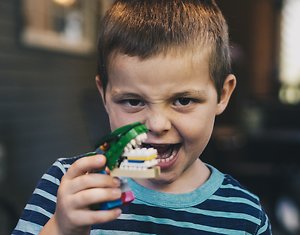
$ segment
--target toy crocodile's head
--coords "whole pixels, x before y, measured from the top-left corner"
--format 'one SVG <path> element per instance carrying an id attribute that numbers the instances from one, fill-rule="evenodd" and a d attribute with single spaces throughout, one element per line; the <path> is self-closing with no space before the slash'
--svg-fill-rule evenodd
<path id="1" fill-rule="evenodd" d="M 119 128 L 114 131 L 103 139 L 101 143 L 100 149 L 104 151 L 104 154 L 107 158 L 107 167 L 111 170 L 111 174 L 115 176 L 123 176 L 143 178 L 152 178 L 158 176 L 160 172 L 160 168 L 156 166 L 158 162 L 156 161 L 157 154 L 157 150 L 153 148 L 139 148 L 143 142 L 147 139 L 147 134 L 148 130 L 144 124 L 137 122 Z"/>

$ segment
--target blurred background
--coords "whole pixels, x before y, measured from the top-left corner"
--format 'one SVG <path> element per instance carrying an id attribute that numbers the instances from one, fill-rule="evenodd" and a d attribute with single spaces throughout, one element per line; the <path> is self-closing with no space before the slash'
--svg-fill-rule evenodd
<path id="1" fill-rule="evenodd" d="M 0 234 L 9 234 L 15 225 L 20 214 L 40 177 L 58 157 L 68 157 L 93 150 L 98 139 L 109 131 L 106 115 L 96 89 L 94 79 L 96 72 L 96 44 L 99 21 L 105 10 L 113 0 L 0 0 Z M 232 175 L 262 199 L 262 203 L 270 217 L 275 235 L 300 234 L 300 62 L 300 0 L 217 0 L 229 24 L 234 72 L 238 80 L 238 85 L 229 107 L 223 115 L 217 118 L 216 127 L 211 140 L 202 157 L 205 161 Z"/>

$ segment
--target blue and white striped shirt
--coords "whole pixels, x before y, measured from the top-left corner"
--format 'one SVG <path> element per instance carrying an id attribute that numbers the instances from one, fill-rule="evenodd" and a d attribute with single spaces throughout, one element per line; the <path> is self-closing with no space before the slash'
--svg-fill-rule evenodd
<path id="1" fill-rule="evenodd" d="M 136 199 L 130 204 L 122 208 L 122 214 L 118 219 L 112 222 L 92 226 L 91 235 L 105 234 L 130 235 L 141 234 L 211 234 L 244 235 L 261 234 L 263 235 L 272 234 L 270 224 L 267 216 L 261 206 L 258 198 L 244 188 L 234 179 L 231 176 L 223 174 L 210 165 L 211 175 L 207 182 L 191 193 L 181 194 L 171 194 L 154 191 L 146 188 L 129 179 L 128 183 L 135 195 Z M 38 234 L 41 229 L 53 214 L 56 206 L 56 194 L 62 177 L 71 165 L 77 158 L 70 158 L 58 159 L 41 179 L 30 200 L 26 206 L 20 219 L 12 235 Z"/>

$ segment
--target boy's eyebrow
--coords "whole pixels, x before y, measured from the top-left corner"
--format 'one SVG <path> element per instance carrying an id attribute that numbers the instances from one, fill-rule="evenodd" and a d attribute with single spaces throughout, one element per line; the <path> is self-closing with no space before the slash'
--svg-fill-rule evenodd
<path id="1" fill-rule="evenodd" d="M 201 90 L 191 89 L 192 90 L 181 91 L 183 92 L 178 92 L 171 94 L 168 98 L 168 99 L 172 99 L 180 97 L 189 97 L 191 96 L 197 98 L 201 98 L 203 99 L 207 97 L 207 93 L 205 90 Z M 116 92 L 112 92 L 112 96 L 114 100 L 129 99 L 142 99 L 143 97 L 143 96 L 133 92 L 120 92 L 114 91 Z"/>
<path id="2" fill-rule="evenodd" d="M 117 100 L 124 99 L 128 99 L 141 98 L 141 96 L 135 93 L 131 92 L 112 92 L 112 95 L 113 99 Z"/>
<path id="3" fill-rule="evenodd" d="M 201 97 L 205 98 L 207 96 L 207 92 L 206 94 L 205 90 L 197 90 L 192 89 L 190 90 L 185 91 L 181 92 L 178 92 L 173 94 L 172 97 L 183 97 L 194 96 L 196 95 L 197 97 Z"/>

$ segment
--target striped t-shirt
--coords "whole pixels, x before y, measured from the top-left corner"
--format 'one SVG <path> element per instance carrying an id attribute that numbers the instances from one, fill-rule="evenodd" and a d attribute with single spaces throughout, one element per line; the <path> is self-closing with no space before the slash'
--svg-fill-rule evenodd
<path id="1" fill-rule="evenodd" d="M 92 226 L 91 235 L 105 234 L 129 235 L 142 234 L 205 234 L 209 235 L 222 234 L 234 235 L 247 234 L 272 234 L 268 218 L 261 206 L 258 198 L 244 188 L 234 179 L 230 175 L 223 174 L 210 165 L 211 175 L 206 182 L 193 192 L 184 194 L 172 194 L 159 192 L 148 189 L 140 185 L 129 179 L 128 182 L 136 198 L 133 202 L 128 205 L 123 207 L 121 216 L 116 220 L 112 222 Z M 20 219 L 12 235 L 38 234 L 42 227 L 44 226 L 55 211 L 57 190 L 61 179 L 71 165 L 79 157 L 71 158 L 58 159 L 42 177 L 30 200 L 26 206 Z"/>

